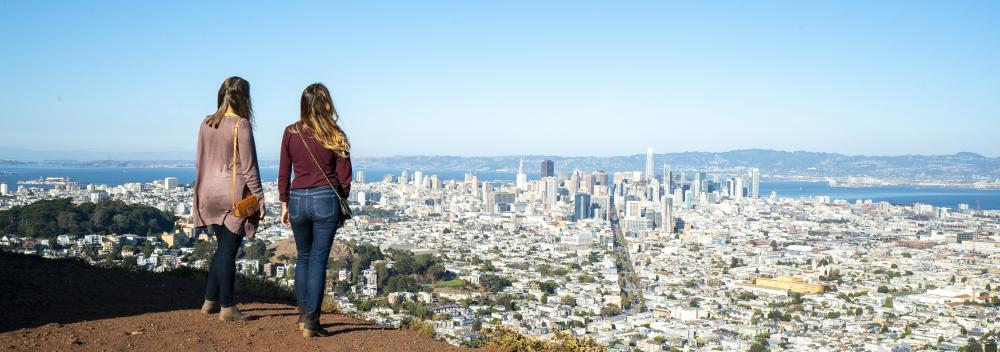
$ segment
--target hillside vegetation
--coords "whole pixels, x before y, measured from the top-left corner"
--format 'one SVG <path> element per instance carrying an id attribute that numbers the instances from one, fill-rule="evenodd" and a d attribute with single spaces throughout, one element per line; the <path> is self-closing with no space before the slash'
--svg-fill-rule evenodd
<path id="1" fill-rule="evenodd" d="M 97 203 L 88 202 L 77 205 L 73 204 L 70 198 L 61 199 L 41 200 L 25 206 L 16 206 L 0 212 L 0 234 L 9 234 L 41 238 L 52 238 L 65 234 L 81 235 L 86 234 L 122 234 L 151 235 L 172 231 L 177 218 L 173 215 L 145 205 L 132 205 L 119 201 L 104 201 Z"/>

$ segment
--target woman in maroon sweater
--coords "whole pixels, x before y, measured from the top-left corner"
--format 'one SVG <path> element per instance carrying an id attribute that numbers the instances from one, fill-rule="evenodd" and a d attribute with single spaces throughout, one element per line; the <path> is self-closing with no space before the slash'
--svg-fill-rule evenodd
<path id="1" fill-rule="evenodd" d="M 317 82 L 307 87 L 302 94 L 300 121 L 286 127 L 282 138 L 278 182 L 280 200 L 282 204 L 281 222 L 293 229 L 297 250 L 297 258 L 295 272 L 295 288 L 298 299 L 301 326 L 305 337 L 326 336 L 326 331 L 319 325 L 320 307 L 324 293 L 328 258 L 341 215 L 338 197 L 348 197 L 353 172 L 350 157 L 350 144 L 346 135 L 338 124 L 339 118 L 327 88 Z"/>

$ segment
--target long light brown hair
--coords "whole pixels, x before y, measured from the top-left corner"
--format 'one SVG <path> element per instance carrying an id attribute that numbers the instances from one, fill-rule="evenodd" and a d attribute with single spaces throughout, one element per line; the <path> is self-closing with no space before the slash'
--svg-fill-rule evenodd
<path id="1" fill-rule="evenodd" d="M 343 158 L 350 157 L 350 143 L 345 133 L 338 124 L 339 117 L 328 90 L 322 83 L 314 83 L 305 88 L 302 94 L 300 108 L 301 112 L 300 119 L 302 125 L 307 129 L 313 131 L 316 139 L 326 148 Z M 290 132 L 299 133 L 298 128 L 293 126 Z"/>
<path id="2" fill-rule="evenodd" d="M 217 102 L 217 111 L 211 115 L 206 119 L 205 123 L 214 128 L 218 128 L 227 111 L 232 108 L 233 112 L 240 117 L 248 120 L 252 126 L 253 120 L 253 116 L 252 105 L 250 95 L 250 87 L 249 82 L 242 78 L 237 76 L 233 76 L 226 79 L 219 88 Z"/>

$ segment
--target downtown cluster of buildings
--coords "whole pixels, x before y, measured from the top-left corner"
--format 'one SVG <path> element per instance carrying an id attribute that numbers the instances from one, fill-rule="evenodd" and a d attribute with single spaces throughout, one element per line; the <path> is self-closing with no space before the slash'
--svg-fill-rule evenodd
<path id="1" fill-rule="evenodd" d="M 342 312 L 355 312 L 390 326 L 413 317 L 396 305 L 361 305 L 362 300 L 386 297 L 391 303 L 417 301 L 433 311 L 435 331 L 440 337 L 457 344 L 473 342 L 480 327 L 501 324 L 530 336 L 549 337 L 557 330 L 594 338 L 614 351 L 715 350 L 746 350 L 757 344 L 775 350 L 854 350 L 893 351 L 922 349 L 957 350 L 970 338 L 979 339 L 1000 328 L 1000 213 L 995 211 L 945 210 L 921 204 L 900 205 L 862 200 L 852 203 L 827 197 L 796 199 L 760 194 L 761 172 L 752 168 L 729 174 L 711 174 L 656 164 L 650 149 L 644 171 L 559 170 L 552 161 L 542 161 L 537 176 L 529 176 L 522 161 L 514 181 L 482 180 L 470 173 L 462 179 L 444 179 L 418 170 L 386 175 L 372 183 L 362 170 L 357 173 L 350 198 L 359 209 L 357 218 L 338 232 L 339 240 L 442 257 L 448 270 L 462 284 L 425 286 L 414 292 L 386 292 L 374 268 L 364 268 L 348 296 L 329 292 Z M 190 210 L 191 190 L 167 179 L 150 184 L 18 191 L 0 205 L 25 204 L 40 198 L 69 195 L 81 202 L 107 198 L 151 205 L 184 216 Z M 138 253 L 150 269 L 190 264 L 191 247 L 159 245 L 150 254 Z M 173 234 L 160 239 L 116 236 L 114 241 L 82 234 L 66 237 L 67 247 L 111 243 L 136 241 L 130 248 L 144 248 L 142 241 L 163 242 Z M 288 285 L 291 264 L 270 262 L 267 268 L 245 262 L 242 271 L 267 276 Z M 289 229 L 266 225 L 259 237 L 270 243 L 291 236 Z M 510 280 L 496 293 L 482 288 L 490 275 Z M 0 245 L 24 250 L 23 239 L 0 233 Z M 330 276 L 329 288 L 351 280 L 349 270 Z M 277 200 L 274 183 L 265 184 L 268 201 Z M 510 305 L 489 304 L 502 296 L 513 300 Z M 196 237 L 181 220 L 180 233 Z"/>

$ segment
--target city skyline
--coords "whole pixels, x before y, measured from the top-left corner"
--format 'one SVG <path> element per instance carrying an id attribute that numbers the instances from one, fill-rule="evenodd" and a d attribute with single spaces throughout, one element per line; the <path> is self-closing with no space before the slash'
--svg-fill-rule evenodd
<path id="1" fill-rule="evenodd" d="M 719 151 L 757 148 L 827 152 L 857 155 L 951 154 L 964 151 L 996 156 L 1000 150 L 989 134 L 999 128 L 1000 88 L 998 25 L 992 20 L 1000 5 L 988 1 L 945 4 L 800 4 L 788 2 L 747 5 L 653 3 L 575 4 L 564 3 L 329 5 L 249 8 L 215 4 L 149 4 L 109 3 L 63 4 L 55 8 L 46 4 L 6 3 L 0 6 L 0 43 L 6 48 L 0 72 L 0 118 L 7 132 L 0 148 L 113 151 L 123 149 L 152 152 L 191 150 L 199 119 L 213 110 L 217 86 L 227 75 L 242 75 L 251 82 L 257 118 L 258 149 L 276 153 L 281 128 L 295 120 L 299 93 L 304 86 L 317 80 L 330 86 L 358 157 L 398 155 L 629 155 L 650 146 L 661 151 Z M 214 33 L 219 12 L 256 23 L 226 37 L 239 58 L 223 52 Z M 315 53 L 322 60 L 302 59 L 305 52 Z M 611 139 L 611 145 L 589 142 Z"/>

